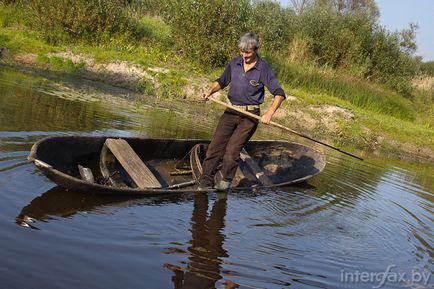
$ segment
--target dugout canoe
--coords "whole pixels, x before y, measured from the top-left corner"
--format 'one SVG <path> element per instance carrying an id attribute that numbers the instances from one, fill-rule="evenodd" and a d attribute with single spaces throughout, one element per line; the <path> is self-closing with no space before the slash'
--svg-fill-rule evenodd
<path id="1" fill-rule="evenodd" d="M 148 195 L 171 194 L 200 191 L 197 184 L 193 182 L 200 168 L 200 163 L 209 141 L 205 140 L 175 139 L 123 138 L 158 180 L 161 184 L 161 188 L 138 188 L 133 185 L 127 174 L 116 160 L 112 167 L 118 171 L 109 171 L 109 175 L 119 174 L 119 179 L 125 180 L 123 185 L 107 182 L 101 171 L 102 155 L 107 139 L 117 139 L 112 137 L 65 136 L 56 136 L 42 139 L 34 144 L 28 158 L 44 175 L 57 184 L 69 190 L 93 193 L 125 195 Z M 324 168 L 326 163 L 324 154 L 307 146 L 292 142 L 284 141 L 252 140 L 244 148 L 249 157 L 250 162 L 254 163 L 261 172 L 253 171 L 244 159 L 240 161 L 240 166 L 232 185 L 232 189 L 246 189 L 256 187 L 274 187 L 285 186 L 305 181 L 319 174 Z M 78 167 L 88 168 L 93 174 L 95 180 L 90 181 L 83 178 Z M 261 173 L 268 179 L 269 183 L 260 182 L 258 178 L 254 181 Z M 177 184 L 185 184 L 178 188 Z"/>

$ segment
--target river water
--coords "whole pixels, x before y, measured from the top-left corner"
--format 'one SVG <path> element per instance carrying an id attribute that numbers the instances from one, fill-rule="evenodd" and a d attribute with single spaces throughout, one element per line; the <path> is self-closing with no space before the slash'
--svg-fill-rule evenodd
<path id="1" fill-rule="evenodd" d="M 174 197 L 132 198 L 93 195 L 63 190 L 40 173 L 26 158 L 33 143 L 47 135 L 92 135 L 137 136 L 169 138 L 210 138 L 216 120 L 213 115 L 203 120 L 196 115 L 209 112 L 201 105 L 186 107 L 182 103 L 166 105 L 144 98 L 140 102 L 128 101 L 111 96 L 127 92 L 84 81 L 66 82 L 49 80 L 0 67 L 0 288 L 131 288 L 334 288 L 433 288 L 433 236 L 434 166 L 370 156 L 363 162 L 327 150 L 327 166 L 321 174 L 304 184 L 272 190 L 182 195 Z M 285 138 L 278 131 L 261 128 L 255 138 Z M 193 110 L 196 116 L 190 116 L 187 112 Z"/>

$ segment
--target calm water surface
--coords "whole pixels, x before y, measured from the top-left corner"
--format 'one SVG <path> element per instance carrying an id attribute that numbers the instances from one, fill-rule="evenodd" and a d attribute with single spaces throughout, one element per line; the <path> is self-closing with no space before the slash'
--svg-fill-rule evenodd
<path id="1" fill-rule="evenodd" d="M 145 100 L 141 105 L 107 96 L 106 88 L 100 87 L 87 94 L 74 92 L 80 83 L 66 85 L 0 68 L 0 258 L 0 288 L 223 288 L 353 288 L 433 288 L 433 215 L 434 187 L 433 166 L 368 157 L 362 162 L 327 151 L 328 162 L 324 173 L 305 184 L 275 190 L 220 194 L 183 195 L 175 197 L 147 198 L 108 197 L 65 191 L 44 177 L 26 158 L 33 143 L 44 137 L 54 135 L 100 135 L 193 138 L 209 138 L 215 123 L 189 116 L 182 104 L 168 108 Z M 261 129 L 256 138 L 283 138 L 280 132 Z M 198 105 L 198 114 L 204 108 Z"/>

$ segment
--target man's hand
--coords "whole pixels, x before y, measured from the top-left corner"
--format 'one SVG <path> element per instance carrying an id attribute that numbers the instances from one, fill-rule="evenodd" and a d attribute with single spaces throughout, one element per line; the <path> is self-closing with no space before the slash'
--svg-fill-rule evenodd
<path id="1" fill-rule="evenodd" d="M 261 117 L 261 123 L 266 124 L 270 124 L 273 114 L 272 112 L 268 111 Z"/>
<path id="2" fill-rule="evenodd" d="M 214 93 L 220 90 L 221 88 L 218 82 L 216 81 L 214 82 L 213 82 L 210 88 L 204 92 L 202 94 L 202 100 L 204 101 L 208 101 L 209 97 Z"/>
<path id="3" fill-rule="evenodd" d="M 211 95 L 212 94 L 210 90 L 208 90 L 202 93 L 202 100 L 204 101 L 208 101 L 208 100 Z"/>
<path id="4" fill-rule="evenodd" d="M 280 95 L 276 95 L 273 102 L 271 106 L 267 111 L 261 118 L 261 123 L 266 124 L 270 124 L 272 118 L 277 109 L 279 108 L 282 102 L 285 98 L 285 97 Z"/>

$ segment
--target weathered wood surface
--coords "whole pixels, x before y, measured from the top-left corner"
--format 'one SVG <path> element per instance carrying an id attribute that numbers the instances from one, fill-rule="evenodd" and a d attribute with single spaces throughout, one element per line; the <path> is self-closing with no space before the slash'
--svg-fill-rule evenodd
<path id="1" fill-rule="evenodd" d="M 240 157 L 243 162 L 247 165 L 258 180 L 262 185 L 267 186 L 273 185 L 273 183 L 265 174 L 263 170 L 261 170 L 257 163 L 253 160 L 246 150 L 245 151 L 244 147 L 240 153 Z"/>
<path id="2" fill-rule="evenodd" d="M 87 168 L 80 165 L 78 165 L 79 173 L 82 179 L 88 182 L 93 183 L 95 182 L 95 180 L 92 172 L 90 168 Z"/>
<path id="3" fill-rule="evenodd" d="M 161 184 L 152 172 L 144 163 L 138 156 L 127 142 L 123 139 L 112 139 L 108 138 L 105 143 L 110 150 L 128 174 L 138 187 L 142 189 L 147 188 L 162 188 Z"/>

